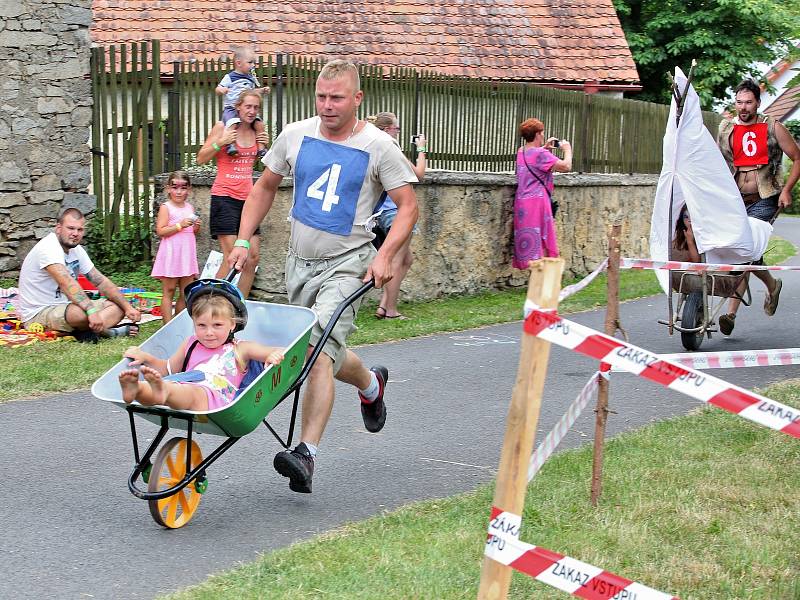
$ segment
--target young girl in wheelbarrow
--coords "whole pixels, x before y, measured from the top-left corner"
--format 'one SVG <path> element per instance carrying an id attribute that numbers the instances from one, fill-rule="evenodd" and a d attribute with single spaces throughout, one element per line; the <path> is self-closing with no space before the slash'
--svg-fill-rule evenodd
<path id="1" fill-rule="evenodd" d="M 247 319 L 247 310 L 242 296 L 238 289 L 226 280 L 202 279 L 191 283 L 185 288 L 186 306 L 194 324 L 194 334 L 184 341 L 174 355 L 167 359 L 160 359 L 135 346 L 127 349 L 123 355 L 131 360 L 132 368 L 122 371 L 119 376 L 123 399 L 127 404 L 136 400 L 143 405 L 166 405 L 176 410 L 212 411 L 227 405 L 233 401 L 245 375 L 249 360 L 278 365 L 284 358 L 282 349 L 253 342 L 236 340 L 233 334 L 244 329 Z M 188 353 L 189 359 L 184 370 L 196 371 L 197 381 L 167 381 L 162 377 L 181 371 Z M 139 381 L 140 371 L 145 380 Z"/>

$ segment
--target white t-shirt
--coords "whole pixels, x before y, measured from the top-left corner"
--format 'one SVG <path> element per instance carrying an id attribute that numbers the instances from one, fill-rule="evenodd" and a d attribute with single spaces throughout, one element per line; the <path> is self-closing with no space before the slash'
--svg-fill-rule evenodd
<path id="1" fill-rule="evenodd" d="M 283 176 L 293 175 L 294 181 L 294 197 L 290 243 L 293 250 L 298 256 L 306 258 L 335 257 L 370 242 L 374 236 L 367 224 L 377 205 L 382 193 L 417 181 L 409 162 L 389 135 L 368 123 L 355 135 L 343 142 L 331 142 L 320 134 L 320 117 L 313 118 L 287 125 L 262 161 L 270 171 Z M 295 171 L 302 144 L 308 151 L 305 162 L 301 161 L 300 170 Z M 347 217 L 325 224 L 330 215 L 348 211 Z M 311 155 L 330 154 L 316 165 Z M 317 215 L 297 211 L 303 205 L 306 211 L 319 210 Z M 318 217 L 323 224 L 315 227 L 312 223 Z M 351 192 L 345 189 L 349 183 Z"/>
<path id="2" fill-rule="evenodd" d="M 48 265 L 59 264 L 64 265 L 76 280 L 79 274 L 86 274 L 95 267 L 84 249 L 79 245 L 65 253 L 55 232 L 51 232 L 33 247 L 24 260 L 20 271 L 18 288 L 19 292 L 18 309 L 23 321 L 28 321 L 44 308 L 54 305 L 71 303 L 69 299 L 60 289 L 57 283 L 45 269 Z"/>

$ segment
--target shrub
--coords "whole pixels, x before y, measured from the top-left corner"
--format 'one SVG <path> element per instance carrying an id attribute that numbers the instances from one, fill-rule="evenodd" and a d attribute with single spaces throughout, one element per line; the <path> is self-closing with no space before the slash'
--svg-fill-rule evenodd
<path id="1" fill-rule="evenodd" d="M 122 274 L 136 272 L 149 265 L 150 233 L 137 218 L 130 218 L 127 225 L 121 223 L 119 231 L 109 240 L 105 238 L 103 218 L 94 217 L 90 220 L 87 225 L 83 243 L 96 267 L 105 274 Z"/>

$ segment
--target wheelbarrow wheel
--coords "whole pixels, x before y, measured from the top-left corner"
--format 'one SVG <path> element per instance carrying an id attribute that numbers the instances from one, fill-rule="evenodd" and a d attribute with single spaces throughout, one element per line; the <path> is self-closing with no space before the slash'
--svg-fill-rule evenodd
<path id="1" fill-rule="evenodd" d="M 202 453 L 196 442 L 192 439 L 191 456 L 191 464 L 187 469 L 186 460 L 186 439 L 181 437 L 174 437 L 164 444 L 157 454 L 153 464 L 148 483 L 148 492 L 155 492 L 170 488 L 182 481 L 186 473 L 202 461 Z M 168 528 L 179 528 L 188 523 L 197 509 L 201 498 L 196 482 L 192 482 L 171 496 L 161 499 L 148 501 L 151 516 L 158 524 Z"/>
<path id="2" fill-rule="evenodd" d="M 681 326 L 685 328 L 696 328 L 702 326 L 704 316 L 703 297 L 702 292 L 699 291 L 688 294 L 685 300 L 682 312 Z M 696 351 L 700 349 L 705 334 L 704 330 L 699 332 L 681 332 L 681 340 L 684 348 L 689 351 Z"/>

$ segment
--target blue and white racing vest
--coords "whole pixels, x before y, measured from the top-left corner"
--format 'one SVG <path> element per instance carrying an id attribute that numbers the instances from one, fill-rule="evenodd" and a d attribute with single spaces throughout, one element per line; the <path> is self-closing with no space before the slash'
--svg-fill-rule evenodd
<path id="1" fill-rule="evenodd" d="M 305 136 L 298 153 L 294 171 L 294 202 L 292 210 L 292 217 L 310 227 L 337 235 L 346 236 L 350 235 L 354 224 L 359 196 L 365 179 L 369 162 L 369 154 L 365 151 L 327 141 Z"/>

